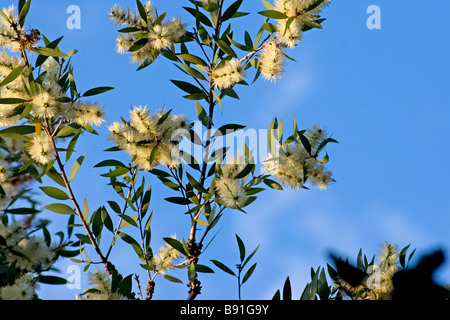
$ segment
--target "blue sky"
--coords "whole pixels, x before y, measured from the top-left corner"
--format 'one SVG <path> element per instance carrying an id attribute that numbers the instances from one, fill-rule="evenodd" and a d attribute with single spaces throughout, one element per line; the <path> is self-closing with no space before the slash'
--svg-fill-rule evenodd
<path id="1" fill-rule="evenodd" d="M 248 209 L 246 214 L 229 211 L 221 221 L 222 229 L 202 259 L 202 263 L 212 266 L 208 259 L 217 259 L 231 266 L 239 262 L 235 234 L 239 234 L 249 250 L 261 245 L 254 259 L 258 262 L 255 273 L 243 288 L 243 299 L 270 299 L 288 275 L 292 282 L 294 296 L 299 296 L 309 278 L 310 267 L 326 266 L 328 250 L 333 250 L 354 260 L 360 248 L 370 257 L 378 252 L 380 245 L 386 240 L 403 247 L 409 244 L 420 254 L 436 248 L 443 248 L 450 257 L 450 240 L 448 233 L 450 218 L 448 164 L 450 160 L 448 137 L 450 133 L 449 83 L 450 27 L 447 22 L 450 3 L 444 0 L 433 1 L 433 15 L 424 15 L 423 3 L 380 0 L 334 1 L 323 13 L 325 30 L 308 31 L 300 45 L 288 53 L 298 62 L 289 62 L 283 79 L 275 84 L 260 80 L 252 86 L 237 88 L 241 100 L 224 100 L 224 113 L 216 117 L 216 125 L 231 122 L 257 129 L 267 129 L 273 116 L 283 119 L 288 129 L 295 114 L 301 129 L 318 123 L 326 127 L 340 143 L 327 148 L 331 160 L 329 166 L 337 181 L 326 190 L 284 191 L 267 190 Z M 106 106 L 107 124 L 126 116 L 131 105 L 147 105 L 154 110 L 165 106 L 195 119 L 195 104 L 180 97 L 182 93 L 170 83 L 169 79 L 185 80 L 182 74 L 163 58 L 139 73 L 129 61 L 129 56 L 115 54 L 116 26 L 106 17 L 110 7 L 117 1 L 58 1 L 40 0 L 33 2 L 27 25 L 38 29 L 51 40 L 65 35 L 61 47 L 64 52 L 74 48 L 80 50 L 73 60 L 77 84 L 81 91 L 100 86 L 112 86 L 117 89 L 95 98 Z M 105 179 L 98 175 L 104 172 L 91 166 L 112 155 L 99 151 L 110 147 L 105 125 L 99 129 L 100 136 L 83 136 L 78 145 L 78 153 L 88 153 L 75 185 L 75 190 L 80 199 L 87 196 L 91 209 L 112 199 L 112 193 L 105 185 Z M 174 193 L 149 177 L 153 187 L 152 208 L 155 212 L 152 230 L 155 250 L 161 243 L 161 238 L 176 233 L 179 237 L 187 236 L 189 221 L 177 207 L 159 200 Z M 203 293 L 198 299 L 236 299 L 237 295 L 235 280 L 218 269 L 214 275 L 201 275 Z M 113 252 L 112 259 L 123 274 L 139 272 L 138 261 L 130 248 L 119 246 Z M 161 280 L 157 283 L 155 299 L 184 299 L 187 295 L 186 285 L 176 285 Z M 71 299 L 82 290 L 69 290 L 64 286 L 41 286 L 40 296 L 45 299 Z M 156 1 L 159 12 L 168 12 L 168 16 L 179 15 L 192 25 L 194 21 L 180 9 L 189 1 Z M 241 11 L 252 12 L 249 32 L 255 34 L 263 20 L 255 12 L 265 9 L 260 1 L 246 0 Z M 81 30 L 69 30 L 66 26 L 67 6 L 77 4 L 81 10 Z M 381 8 L 381 30 L 370 30 L 366 27 L 367 7 L 374 4 Z M 439 270 L 437 280 L 450 282 L 450 265 L 447 261 Z M 55 232 L 67 217 L 52 216 Z M 120 0 L 119 5 L 135 8 L 135 1 Z M 58 265 L 63 275 L 66 267 L 73 263 L 68 260 Z M 186 280 L 184 270 L 172 273 Z M 84 278 L 82 288 L 87 285 Z"/>

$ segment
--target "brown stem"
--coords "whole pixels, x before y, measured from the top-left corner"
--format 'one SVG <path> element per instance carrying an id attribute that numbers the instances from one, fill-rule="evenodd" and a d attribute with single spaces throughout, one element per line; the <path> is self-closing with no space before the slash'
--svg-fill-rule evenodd
<path id="1" fill-rule="evenodd" d="M 96 252 L 100 259 L 101 263 L 103 263 L 107 271 L 112 275 L 112 270 L 115 270 L 114 266 L 105 258 L 100 249 L 92 233 L 88 224 L 84 218 L 82 211 L 76 199 L 69 181 L 66 174 L 65 169 L 58 152 L 56 146 L 55 140 L 52 134 L 51 135 L 48 118 L 45 119 L 46 126 L 44 129 L 46 133 L 50 139 L 52 146 L 55 151 L 55 158 L 57 163 L 60 170 L 60 173 L 68 192 L 68 194 L 75 208 L 76 213 L 80 220 Z"/>

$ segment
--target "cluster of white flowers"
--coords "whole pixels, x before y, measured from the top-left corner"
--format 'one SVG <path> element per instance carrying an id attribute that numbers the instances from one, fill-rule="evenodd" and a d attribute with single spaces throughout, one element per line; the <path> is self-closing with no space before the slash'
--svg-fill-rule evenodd
<path id="1" fill-rule="evenodd" d="M 134 36 L 132 32 L 121 34 L 116 38 L 117 52 L 121 54 L 125 54 L 137 40 L 142 39 L 144 33 L 148 41 L 143 47 L 131 52 L 132 61 L 136 63 L 143 63 L 144 61 L 153 62 L 158 56 L 160 51 L 165 48 L 169 47 L 178 42 L 186 32 L 185 27 L 180 18 L 174 18 L 171 20 L 164 22 L 159 21 L 153 3 L 149 0 L 143 5 L 147 15 L 147 21 L 145 24 L 142 20 L 140 14 L 133 12 L 129 9 L 125 9 L 116 4 L 111 9 L 110 18 L 116 25 L 139 29 L 140 34 L 138 38 Z"/>
<path id="2" fill-rule="evenodd" d="M 32 144 L 28 149 L 30 156 L 37 162 L 43 165 L 45 165 L 55 158 L 56 152 L 49 137 L 44 134 L 39 135 L 41 136 L 35 136 L 31 142 Z"/>
<path id="3" fill-rule="evenodd" d="M 229 88 L 242 81 L 245 76 L 244 67 L 239 59 L 233 58 L 233 59 L 225 61 L 224 65 L 212 71 L 211 75 L 211 79 L 212 79 L 215 86 L 220 90 L 224 89 Z"/>
<path id="4" fill-rule="evenodd" d="M 338 283 L 334 283 L 336 288 L 343 288 L 348 292 L 355 296 L 355 299 L 372 300 L 387 300 L 391 299 L 391 296 L 394 289 L 392 279 L 395 273 L 400 270 L 398 264 L 399 253 L 398 246 L 387 242 L 385 242 L 377 256 L 377 261 L 367 269 L 367 275 L 361 284 L 355 287 L 351 285 L 342 279 L 339 279 Z"/>
<path id="5" fill-rule="evenodd" d="M 399 250 L 397 245 L 385 242 L 381 250 L 377 256 L 378 260 L 375 265 L 373 269 L 373 273 L 378 273 L 379 279 L 379 283 L 371 290 L 369 298 L 378 299 L 384 300 L 389 298 L 392 293 L 394 289 L 392 279 L 394 275 L 399 269 L 398 265 L 399 261 Z"/>
<path id="6" fill-rule="evenodd" d="M 27 231 L 21 222 L 14 222 L 9 225 L 6 225 L 0 222 L 0 236 L 5 239 L 7 246 L 10 250 L 6 251 L 2 251 L 2 256 L 11 263 L 16 260 L 16 265 L 22 270 L 28 272 L 38 272 L 49 269 L 52 265 L 56 256 L 56 246 L 48 246 L 45 242 L 44 238 L 35 236 L 28 236 Z M 12 254 L 11 251 L 20 253 L 21 255 Z"/>
<path id="7" fill-rule="evenodd" d="M 326 130 L 317 125 L 305 131 L 305 136 L 311 144 L 311 150 L 310 154 L 304 147 L 303 144 L 296 141 L 289 143 L 285 143 L 278 148 L 277 155 L 270 154 L 264 163 L 266 170 L 282 184 L 293 189 L 304 188 L 307 182 L 314 186 L 318 186 L 320 190 L 324 190 L 333 181 L 331 172 L 326 169 L 324 165 L 317 161 L 316 157 L 310 156 L 316 154 L 320 145 L 327 137 Z"/>
<path id="8" fill-rule="evenodd" d="M 245 203 L 246 197 L 246 191 L 240 179 L 236 178 L 239 173 L 245 168 L 247 163 L 250 163 L 242 155 L 238 154 L 236 156 L 232 157 L 225 162 L 221 167 L 221 172 L 220 176 L 215 182 L 215 186 L 217 194 L 223 205 L 227 207 L 235 209 L 239 209 L 243 207 Z"/>
<path id="9" fill-rule="evenodd" d="M 34 298 L 37 288 L 37 280 L 34 276 L 34 273 L 49 270 L 53 264 L 56 258 L 57 246 L 47 246 L 44 238 L 35 236 L 30 236 L 22 223 L 17 221 L 7 225 L 0 221 L 0 237 L 6 241 L 4 245 L 0 246 L 0 256 L 3 263 L 10 265 L 15 262 L 15 266 L 20 269 L 20 276 L 16 278 L 14 283 L 0 288 L 0 299 L 5 300 L 26 300 Z"/>
<path id="10" fill-rule="evenodd" d="M 16 9 L 14 5 L 12 5 L 7 8 L 3 8 L 3 11 L 10 21 L 8 21 L 2 16 L 0 16 L 0 46 L 9 48 L 12 51 L 20 51 L 20 46 L 15 40 L 18 36 L 17 32 L 22 33 L 24 32 L 20 26 L 18 22 L 19 22 L 19 17 Z M 16 30 L 10 26 L 13 24 L 16 26 Z"/>
<path id="11" fill-rule="evenodd" d="M 111 281 L 110 277 L 106 271 L 102 270 L 97 270 L 89 273 L 89 283 L 92 287 L 89 289 L 85 295 L 76 296 L 77 300 L 127 300 L 129 299 L 117 292 L 112 292 L 111 285 Z"/>
<path id="12" fill-rule="evenodd" d="M 0 88 L 0 98 L 17 98 L 27 100 L 31 106 L 30 112 L 33 116 L 44 119 L 48 119 L 62 117 L 69 122 L 75 122 L 81 125 L 91 124 L 96 125 L 100 125 L 104 120 L 103 108 L 96 103 L 85 102 L 65 103 L 59 101 L 66 96 L 62 88 L 58 83 L 61 65 L 52 58 L 48 58 L 42 67 L 43 72 L 41 77 L 42 84 L 36 86 L 36 94 L 31 97 L 28 80 L 28 72 L 26 67 L 19 77 L 12 82 Z M 0 80 L 6 78 L 14 68 L 25 65 L 23 60 L 11 55 L 4 51 L 0 56 Z M 0 113 L 0 127 L 8 126 L 13 124 L 18 121 L 20 112 L 15 111 L 20 104 L 3 104 Z"/>
<path id="13" fill-rule="evenodd" d="M 156 268 L 159 273 L 163 274 L 167 271 L 175 268 L 177 261 L 182 258 L 182 254 L 178 250 L 174 249 L 171 245 L 167 244 L 161 246 L 156 255 L 152 256 L 151 262 Z M 173 239 L 176 239 L 176 236 L 172 236 Z"/>
<path id="14" fill-rule="evenodd" d="M 171 116 L 163 110 L 158 110 L 155 115 L 150 115 L 150 110 L 146 107 L 134 107 L 130 112 L 130 122 L 119 123 L 115 122 L 107 128 L 111 131 L 110 138 L 120 149 L 124 150 L 133 157 L 133 163 L 138 166 L 143 170 L 151 170 L 156 166 L 161 164 L 171 168 L 178 166 L 180 162 L 178 148 L 176 147 L 179 142 L 182 135 L 182 131 L 190 129 L 190 124 L 185 116 L 177 115 Z"/>
<path id="15" fill-rule="evenodd" d="M 284 51 L 283 53 L 284 48 L 274 41 L 268 41 L 264 46 L 261 55 L 261 63 L 260 68 L 262 76 L 265 80 L 276 81 L 280 79 L 284 71 L 285 61 Z"/>
<path id="16" fill-rule="evenodd" d="M 314 8 L 306 11 L 310 6 L 314 4 L 316 0 L 275 0 L 274 6 L 276 10 L 286 15 L 289 19 L 277 19 L 277 31 L 275 34 L 276 39 L 273 39 L 265 45 L 261 54 L 261 72 L 265 80 L 277 81 L 283 74 L 285 62 L 285 56 L 284 52 L 285 48 L 293 48 L 301 41 L 303 34 L 303 29 L 305 26 L 305 21 L 313 21 L 320 13 L 332 0 L 326 0 Z"/>
<path id="17" fill-rule="evenodd" d="M 0 300 L 29 300 L 33 299 L 35 295 L 38 288 L 37 279 L 33 277 L 32 273 L 28 273 L 20 277 L 15 280 L 14 284 L 3 287 L 0 287 Z"/>

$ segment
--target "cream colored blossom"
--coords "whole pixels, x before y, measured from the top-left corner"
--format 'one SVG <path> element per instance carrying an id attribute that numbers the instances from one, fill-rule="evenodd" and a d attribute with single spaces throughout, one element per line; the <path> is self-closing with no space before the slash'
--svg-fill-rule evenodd
<path id="1" fill-rule="evenodd" d="M 161 246 L 156 255 L 152 257 L 151 261 L 156 267 L 159 273 L 163 274 L 169 270 L 174 269 L 176 264 L 182 256 L 180 252 L 167 243 L 165 245 Z M 176 236 L 172 236 L 173 239 L 176 239 Z"/>
<path id="2" fill-rule="evenodd" d="M 128 298 L 124 296 L 117 292 L 112 292 L 111 285 L 111 280 L 109 276 L 105 271 L 101 270 L 97 270 L 89 273 L 89 283 L 91 286 L 92 292 L 88 292 L 86 295 L 77 296 L 77 300 L 128 300 Z"/>
<path id="3" fill-rule="evenodd" d="M 212 72 L 211 77 L 215 86 L 220 90 L 224 89 L 229 88 L 242 81 L 245 76 L 244 68 L 239 59 L 234 58 L 230 60 L 227 60 L 223 66 L 219 68 L 217 68 Z"/>
<path id="4" fill-rule="evenodd" d="M 264 79 L 272 81 L 278 81 L 282 76 L 284 72 L 285 58 L 282 47 L 274 41 L 270 41 L 265 44 L 261 53 L 261 61 L 260 70 Z"/>
<path id="5" fill-rule="evenodd" d="M 239 209 L 243 207 L 245 203 L 246 198 L 246 194 L 245 189 L 242 184 L 238 179 L 229 178 L 225 177 L 222 177 L 215 182 L 216 191 L 223 205 L 235 209 Z"/>
<path id="6" fill-rule="evenodd" d="M 142 170 L 151 170 L 157 165 L 161 164 L 170 168 L 174 168 L 180 164 L 179 153 L 177 146 L 182 135 L 179 131 L 187 130 L 190 126 L 186 117 L 179 115 L 166 115 L 166 111 L 162 110 L 157 111 L 154 115 L 150 115 L 150 110 L 146 107 L 134 107 L 130 112 L 130 124 L 115 122 L 107 128 L 112 132 L 109 137 L 118 147 L 124 150 L 132 156 L 134 165 L 138 165 Z"/>
<path id="7" fill-rule="evenodd" d="M 36 279 L 34 279 L 32 273 L 28 273 L 15 280 L 15 282 L 13 285 L 9 285 L 4 287 L 0 287 L 0 300 L 31 300 L 34 296 L 38 287 Z"/>
<path id="8" fill-rule="evenodd" d="M 47 136 L 42 137 L 37 135 L 32 141 L 32 146 L 28 148 L 29 153 L 32 158 L 40 164 L 45 165 L 51 161 L 55 157 L 56 153 L 50 140 Z"/>
<path id="9" fill-rule="evenodd" d="M 0 160 L 0 183 L 4 183 L 6 181 L 11 177 L 12 173 L 10 163 L 4 160 Z"/>
<path id="10" fill-rule="evenodd" d="M 86 102 L 77 102 L 74 107 L 69 108 L 69 114 L 71 119 L 80 125 L 83 126 L 90 124 L 98 126 L 105 122 L 104 117 L 105 115 L 103 111 L 104 107 L 99 105 L 98 103 Z"/>

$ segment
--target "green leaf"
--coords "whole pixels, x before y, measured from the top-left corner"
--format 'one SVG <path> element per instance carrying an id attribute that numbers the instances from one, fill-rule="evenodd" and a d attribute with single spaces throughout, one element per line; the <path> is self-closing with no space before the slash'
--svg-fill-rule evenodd
<path id="1" fill-rule="evenodd" d="M 54 48 L 44 47 L 39 47 L 32 49 L 32 51 L 39 54 L 43 56 L 52 57 L 63 57 L 67 58 L 68 57 L 67 54 L 64 53 L 59 50 Z"/>
<path id="2" fill-rule="evenodd" d="M 329 157 L 327 153 L 322 159 L 318 159 L 317 161 L 322 164 L 327 164 L 329 161 Z"/>
<path id="3" fill-rule="evenodd" d="M 279 301 L 281 300 L 281 294 L 280 290 L 277 290 L 273 297 L 272 296 L 272 300 Z"/>
<path id="4" fill-rule="evenodd" d="M 120 167 L 127 168 L 127 166 L 121 162 L 117 160 L 111 159 L 106 160 L 102 161 L 94 166 L 95 167 L 108 167 L 106 166 Z"/>
<path id="5" fill-rule="evenodd" d="M 214 270 L 207 266 L 206 265 L 196 264 L 196 271 L 202 273 L 214 273 Z"/>
<path id="6" fill-rule="evenodd" d="M 77 132 L 80 128 L 79 126 L 74 124 L 70 124 L 61 128 L 58 132 L 56 136 L 59 137 L 67 137 L 72 135 Z"/>
<path id="7" fill-rule="evenodd" d="M 18 98 L 0 98 L 0 104 L 18 104 L 25 103 L 26 101 L 26 100 Z"/>
<path id="8" fill-rule="evenodd" d="M 276 10 L 276 7 L 272 4 L 269 2 L 265 0 L 262 0 L 263 3 L 267 10 Z"/>
<path id="9" fill-rule="evenodd" d="M 92 96 L 107 92 L 114 89 L 113 87 L 96 87 L 98 88 L 94 88 L 87 91 L 81 96 L 84 97 Z"/>
<path id="10" fill-rule="evenodd" d="M 69 178 L 69 181 L 72 181 L 75 177 L 81 166 L 85 158 L 85 154 L 81 156 L 75 161 L 75 162 L 72 167 Z"/>
<path id="11" fill-rule="evenodd" d="M 251 173 L 255 166 L 254 164 L 250 163 L 248 163 L 241 172 L 238 173 L 235 177 L 235 179 L 241 179 L 245 177 Z"/>
<path id="12" fill-rule="evenodd" d="M 12 133 L 21 134 L 30 134 L 35 133 L 36 129 L 34 126 L 20 125 L 22 126 L 14 126 L 6 128 L 0 131 L 0 135 Z"/>
<path id="13" fill-rule="evenodd" d="M 235 41 L 234 41 L 228 34 L 227 37 L 230 42 L 231 43 L 239 49 L 243 51 L 252 51 L 253 49 L 253 47 L 249 47 L 245 45 L 243 45 Z"/>
<path id="14" fill-rule="evenodd" d="M 236 234 L 236 239 L 237 241 L 240 254 L 240 258 L 241 264 L 244 261 L 245 257 L 246 249 L 245 251 L 245 246 L 243 242 L 240 237 Z"/>
<path id="15" fill-rule="evenodd" d="M 10 214 L 17 214 L 19 215 L 24 214 L 26 215 L 35 214 L 39 212 L 39 210 L 31 208 L 16 208 L 12 209 L 5 209 L 4 212 Z"/>
<path id="16" fill-rule="evenodd" d="M 142 249 L 139 244 L 135 239 L 128 235 L 122 232 L 119 232 L 119 236 L 127 243 L 131 245 L 135 251 L 139 256 L 142 256 L 143 252 Z"/>
<path id="17" fill-rule="evenodd" d="M 121 218 L 129 224 L 132 225 L 136 227 L 138 227 L 138 225 L 135 220 L 131 217 L 127 215 L 123 214 L 120 214 L 119 217 Z"/>
<path id="18" fill-rule="evenodd" d="M 142 38 L 133 43 L 128 50 L 128 52 L 134 52 L 139 50 L 145 46 L 148 42 L 149 40 L 146 38 Z"/>
<path id="19" fill-rule="evenodd" d="M 278 190 L 283 190 L 283 187 L 277 182 L 273 180 L 266 178 L 262 181 L 266 184 L 266 185 L 273 189 Z"/>
<path id="20" fill-rule="evenodd" d="M 183 205 L 187 205 L 191 204 L 191 201 L 188 199 L 181 197 L 169 197 L 164 199 L 166 200 L 166 201 L 177 204 Z"/>
<path id="21" fill-rule="evenodd" d="M 175 277 L 171 276 L 167 274 L 160 274 L 163 278 L 172 282 L 179 283 L 183 283 L 182 280 L 179 279 Z"/>
<path id="22" fill-rule="evenodd" d="M 130 274 L 121 280 L 118 285 L 117 292 L 126 297 L 129 297 L 131 293 L 132 289 L 132 275 Z"/>
<path id="23" fill-rule="evenodd" d="M 201 105 L 198 101 L 196 104 L 196 111 L 198 118 L 205 127 L 208 127 L 209 121 L 210 123 L 210 118 L 203 107 Z"/>
<path id="24" fill-rule="evenodd" d="M 281 12 L 274 10 L 264 10 L 266 11 L 261 11 L 257 13 L 259 14 L 266 17 L 276 19 L 287 19 L 288 17 L 288 16 Z"/>
<path id="25" fill-rule="evenodd" d="M 244 284 L 250 277 L 253 273 L 256 267 L 257 263 L 253 264 L 245 274 L 243 278 L 242 284 Z"/>
<path id="26" fill-rule="evenodd" d="M 136 0 L 137 7 L 141 18 L 147 23 L 148 22 L 148 18 L 146 10 L 144 6 L 143 5 L 140 0 Z"/>
<path id="27" fill-rule="evenodd" d="M 292 300 L 292 294 L 291 285 L 289 277 L 289 275 L 286 279 L 283 289 L 282 295 L 282 299 L 285 300 Z"/>
<path id="28" fill-rule="evenodd" d="M 236 14 L 240 7 L 243 1 L 244 0 L 237 0 L 227 8 L 225 12 L 222 15 L 222 22 L 224 22 L 234 17 L 235 13 Z"/>
<path id="29" fill-rule="evenodd" d="M 242 265 L 242 267 L 245 267 L 246 265 L 251 259 L 255 254 L 259 248 L 259 244 L 246 259 Z"/>
<path id="30" fill-rule="evenodd" d="M 216 260 L 211 260 L 211 262 L 212 262 L 219 268 L 223 271 L 231 275 L 236 276 L 236 275 L 231 269 L 221 262 Z"/>
<path id="31" fill-rule="evenodd" d="M 410 245 L 410 244 L 408 245 L 402 249 L 399 255 L 399 260 L 400 264 L 402 267 L 403 268 L 407 267 L 406 266 L 405 260 L 407 251 L 409 249 Z"/>
<path id="32" fill-rule="evenodd" d="M 22 74 L 24 67 L 25 66 L 19 66 L 10 72 L 8 76 L 0 83 L 0 87 L 4 86 L 12 82 Z"/>
<path id="33" fill-rule="evenodd" d="M 29 11 L 31 3 L 31 0 L 28 0 L 23 6 L 20 11 L 19 16 L 19 24 L 22 28 L 25 22 L 26 18 L 26 17 Z"/>
<path id="34" fill-rule="evenodd" d="M 196 268 L 194 263 L 190 263 L 188 267 L 188 277 L 189 281 L 194 281 L 196 277 Z"/>
<path id="35" fill-rule="evenodd" d="M 163 240 L 167 243 L 174 249 L 187 256 L 189 255 L 186 251 L 183 245 L 179 240 L 169 237 L 164 237 Z"/>
<path id="36" fill-rule="evenodd" d="M 67 200 L 71 198 L 63 191 L 57 188 L 53 187 L 39 187 L 45 194 L 53 198 L 60 200 Z"/>
<path id="37" fill-rule="evenodd" d="M 126 27 L 122 29 L 117 30 L 119 31 L 117 32 L 124 33 L 130 33 L 140 31 L 140 29 L 135 27 Z"/>
<path id="38" fill-rule="evenodd" d="M 188 74 L 195 78 L 206 81 L 206 79 L 203 74 L 199 71 L 191 67 L 186 65 L 186 64 L 180 62 L 180 64 L 182 67 L 186 72 Z"/>
<path id="39" fill-rule="evenodd" d="M 325 0 L 316 0 L 316 1 L 309 5 L 310 6 L 306 8 L 305 11 L 306 12 L 310 11 L 316 8 L 322 4 Z"/>
<path id="40" fill-rule="evenodd" d="M 197 56 L 190 54 L 185 53 L 187 54 L 181 53 L 183 54 L 178 54 L 178 57 L 188 62 L 198 65 L 206 66 L 208 65 L 204 60 Z"/>
<path id="41" fill-rule="evenodd" d="M 217 129 L 217 130 L 214 134 L 214 136 L 222 136 L 233 133 L 240 130 L 244 129 L 246 126 L 241 125 L 237 124 L 226 124 Z"/>
<path id="42" fill-rule="evenodd" d="M 119 205 L 114 201 L 107 201 L 109 205 L 113 211 L 119 214 L 121 214 L 122 211 Z"/>
<path id="43" fill-rule="evenodd" d="M 214 27 L 213 26 L 209 18 L 204 14 L 198 10 L 194 9 L 195 8 L 184 7 L 182 7 L 197 19 L 197 20 L 206 26 L 210 27 Z"/>
<path id="44" fill-rule="evenodd" d="M 57 203 L 48 205 L 42 207 L 50 211 L 57 213 L 63 214 L 67 214 L 71 215 L 76 213 L 75 212 L 72 208 L 67 205 L 59 203 Z"/>
<path id="45" fill-rule="evenodd" d="M 124 167 L 119 167 L 107 173 L 101 175 L 101 176 L 106 177 L 115 177 L 123 175 L 129 172 L 129 169 Z"/>
<path id="46" fill-rule="evenodd" d="M 182 90 L 190 94 L 197 94 L 204 93 L 203 90 L 187 82 L 175 80 L 170 80 L 172 83 Z"/>
<path id="47" fill-rule="evenodd" d="M 91 240 L 90 239 L 87 235 L 81 234 L 78 234 L 80 233 L 74 235 L 83 243 L 88 244 L 92 244 Z"/>
<path id="48" fill-rule="evenodd" d="M 186 175 L 192 187 L 193 187 L 199 191 L 203 193 L 208 193 L 208 190 L 207 190 L 194 178 L 187 172 L 186 171 Z"/>
<path id="49" fill-rule="evenodd" d="M 55 285 L 62 285 L 67 284 L 67 279 L 61 277 L 53 276 L 48 276 L 40 275 L 38 278 L 38 282 L 41 283 Z"/>

